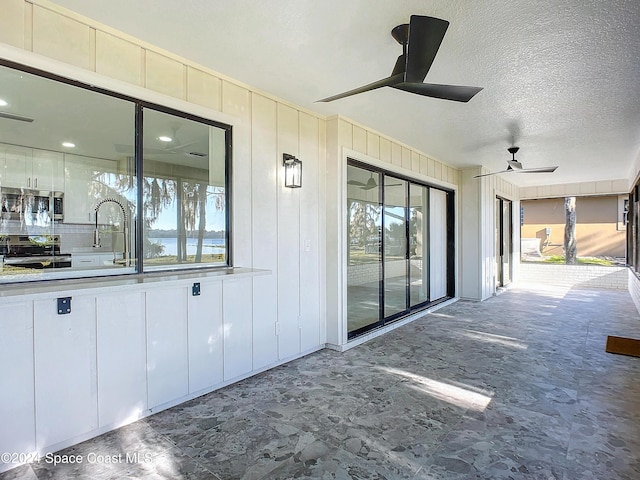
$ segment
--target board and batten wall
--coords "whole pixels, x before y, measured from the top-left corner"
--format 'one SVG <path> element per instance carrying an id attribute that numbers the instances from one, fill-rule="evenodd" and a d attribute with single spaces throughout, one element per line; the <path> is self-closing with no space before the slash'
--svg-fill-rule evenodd
<path id="1" fill-rule="evenodd" d="M 289 335 L 289 327 L 304 331 L 308 338 L 287 337 L 271 352 L 260 352 L 266 362 L 291 356 L 324 343 L 318 322 L 321 315 L 319 278 L 321 247 L 319 217 L 324 202 L 321 193 L 326 134 L 324 117 L 301 109 L 177 56 L 44 0 L 3 0 L 3 13 L 0 17 L 0 42 L 97 74 L 107 80 L 100 86 L 134 96 L 138 93 L 177 109 L 182 102 L 194 114 L 203 114 L 196 106 L 211 111 L 210 118 L 234 125 L 232 201 L 233 263 L 238 266 L 265 269 L 272 271 L 272 279 L 256 278 L 253 292 L 254 308 L 273 327 L 278 317 L 281 324 L 270 330 Z M 283 187 L 282 155 L 285 151 L 303 160 L 304 186 L 301 190 Z M 31 65 L 44 70 L 47 65 L 34 56 Z M 142 87 L 138 90 L 121 91 L 128 85 Z M 304 322 L 308 317 L 314 323 L 310 330 Z"/>
<path id="2" fill-rule="evenodd" d="M 188 308 L 196 308 L 179 293 L 177 298 L 159 282 L 140 292 L 133 305 L 141 305 L 136 331 L 131 332 L 131 355 L 146 362 L 141 374 L 146 379 L 143 404 L 135 416 L 110 422 L 95 415 L 92 405 L 110 390 L 109 384 L 94 383 L 109 378 L 109 370 L 101 371 L 100 352 L 117 348 L 117 333 L 97 337 L 95 319 L 87 318 L 88 325 L 78 320 L 73 329 L 79 336 L 77 356 L 94 362 L 88 372 L 83 372 L 89 414 L 69 430 L 55 422 L 57 408 L 63 415 L 71 404 L 41 388 L 47 377 L 46 363 L 33 360 L 36 351 L 46 351 L 46 337 L 38 333 L 54 298 L 0 298 L 0 307 L 23 312 L 19 325 L 7 322 L 2 314 L 2 333 L 22 340 L 16 343 L 24 360 L 0 380 L 0 390 L 6 393 L 0 403 L 0 425 L 13 420 L 16 409 L 28 416 L 31 410 L 45 415 L 34 419 L 36 440 L 23 440 L 14 445 L 9 438 L 0 438 L 4 451 L 18 451 L 27 444 L 41 451 L 61 448 L 147 414 L 185 400 L 194 395 L 193 384 L 210 390 L 319 349 L 325 346 L 323 219 L 326 124 L 324 117 L 302 109 L 77 14 L 45 0 L 3 0 L 0 21 L 0 58 L 221 122 L 233 125 L 232 198 L 232 257 L 234 266 L 269 272 L 233 280 L 233 273 L 224 280 L 225 287 L 213 286 L 199 298 L 211 295 L 211 307 L 207 322 L 219 323 L 223 311 L 225 347 L 219 353 L 225 369 L 218 382 L 188 383 L 188 378 L 202 377 L 203 364 L 195 365 L 188 356 L 188 342 L 207 332 L 207 325 L 196 325 L 188 331 Z M 302 189 L 284 188 L 282 154 L 286 152 L 303 160 L 304 182 Z M 88 302 L 97 306 L 102 322 L 114 320 L 120 313 L 107 307 L 109 291 L 97 293 Z M 81 310 L 82 291 L 66 292 Z M 157 343 L 140 341 L 140 328 Z M 35 327 L 37 345 L 28 345 Z M 153 351 L 156 345 L 166 345 L 168 349 Z M 169 321 L 170 313 L 177 315 L 176 323 Z M 168 339 L 173 338 L 176 346 L 170 347 Z M 174 377 L 175 385 L 164 382 Z M 100 415 L 109 413 L 101 406 Z"/>

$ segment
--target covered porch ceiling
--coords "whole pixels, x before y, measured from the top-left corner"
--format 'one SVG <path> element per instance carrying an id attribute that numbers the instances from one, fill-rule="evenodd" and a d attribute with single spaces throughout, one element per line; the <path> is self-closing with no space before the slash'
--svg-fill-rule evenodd
<path id="1" fill-rule="evenodd" d="M 58 4 L 216 71 L 305 108 L 327 115 L 342 114 L 455 167 L 485 166 L 494 172 L 505 168 L 510 157 L 506 148 L 515 144 L 521 148 L 516 157 L 527 168 L 559 165 L 554 174 L 510 175 L 507 179 L 519 185 L 555 184 L 628 178 L 640 150 L 640 3 L 636 0 L 581 1 L 535 0 L 510 0 L 490 1 L 446 0 L 389 2 L 381 0 L 236 0 L 232 2 L 221 0 L 109 0 L 53 0 Z M 424 97 L 386 87 L 327 103 L 315 101 L 389 76 L 402 47 L 389 34 L 394 26 L 408 22 L 412 14 L 439 17 L 451 23 L 425 82 L 484 87 L 468 104 Z"/>

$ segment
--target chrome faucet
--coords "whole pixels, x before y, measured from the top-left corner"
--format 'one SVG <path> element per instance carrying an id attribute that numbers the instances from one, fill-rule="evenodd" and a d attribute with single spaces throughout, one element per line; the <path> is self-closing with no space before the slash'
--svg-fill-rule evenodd
<path id="1" fill-rule="evenodd" d="M 106 203 L 115 203 L 120 207 L 123 215 L 123 234 L 124 238 L 123 257 L 124 265 L 128 267 L 130 262 L 129 253 L 129 238 L 128 217 L 124 205 L 118 200 L 114 198 L 106 198 L 97 203 L 95 210 L 95 228 L 93 238 L 93 248 L 101 248 L 100 237 L 98 227 L 98 214 L 101 206 Z M 115 250 L 114 253 L 114 264 L 117 263 L 115 257 Z"/>

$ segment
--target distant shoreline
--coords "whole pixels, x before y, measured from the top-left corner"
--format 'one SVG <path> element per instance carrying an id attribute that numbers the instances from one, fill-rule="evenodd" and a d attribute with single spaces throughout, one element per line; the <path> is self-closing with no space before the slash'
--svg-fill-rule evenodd
<path id="1" fill-rule="evenodd" d="M 149 238 L 177 238 L 178 236 L 177 230 L 155 230 L 151 229 L 146 231 L 146 236 Z M 225 231 L 205 231 L 203 237 L 207 239 L 225 239 Z M 199 239 L 199 232 L 196 230 L 187 232 L 187 239 Z"/>

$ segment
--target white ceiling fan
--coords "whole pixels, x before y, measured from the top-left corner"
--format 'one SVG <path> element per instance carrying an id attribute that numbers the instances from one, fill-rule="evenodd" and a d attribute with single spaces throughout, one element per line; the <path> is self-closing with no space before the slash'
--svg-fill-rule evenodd
<path id="1" fill-rule="evenodd" d="M 514 146 L 509 148 L 508 147 L 508 152 L 512 154 L 512 159 L 507 161 L 508 165 L 506 169 L 501 171 L 495 172 L 479 175 L 474 176 L 473 178 L 477 178 L 487 176 L 505 173 L 551 173 L 555 171 L 559 166 L 548 167 L 530 168 L 524 168 L 520 162 L 515 159 L 515 154 L 518 152 L 519 148 Z"/>

